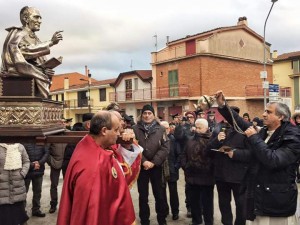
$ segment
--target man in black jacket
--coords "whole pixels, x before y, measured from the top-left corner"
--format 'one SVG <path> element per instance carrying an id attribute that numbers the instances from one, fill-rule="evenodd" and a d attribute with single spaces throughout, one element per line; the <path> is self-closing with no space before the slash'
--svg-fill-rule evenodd
<path id="1" fill-rule="evenodd" d="M 179 218 L 179 199 L 177 187 L 177 182 L 179 178 L 180 158 L 180 147 L 174 136 L 175 124 L 171 123 L 170 124 L 166 121 L 161 121 L 161 125 L 165 127 L 168 136 L 169 142 L 169 154 L 167 159 L 169 176 L 163 183 L 165 188 L 164 191 L 164 195 L 166 206 L 167 211 L 166 212 L 168 215 L 169 211 L 169 207 L 167 199 L 167 195 L 166 190 L 168 184 L 169 192 L 169 196 L 170 204 L 172 215 L 172 219 L 174 220 L 178 220 Z"/>
<path id="2" fill-rule="evenodd" d="M 174 133 L 174 136 L 176 140 L 180 145 L 181 150 L 180 151 L 182 155 L 185 154 L 184 151 L 187 141 L 193 138 L 195 133 L 195 125 L 196 115 L 193 111 L 189 111 L 185 113 L 185 118 L 187 118 L 187 119 L 186 123 L 176 126 Z M 191 208 L 190 189 L 190 185 L 187 183 L 185 183 L 185 193 L 186 197 L 185 200 L 187 211 L 187 217 L 190 218 L 192 217 L 191 212 Z"/>
<path id="3" fill-rule="evenodd" d="M 234 112 L 229 112 L 228 108 L 225 104 L 225 99 L 222 91 L 218 91 L 215 95 L 219 106 L 219 112 L 229 121 L 234 122 L 239 126 L 238 130 L 246 135 L 250 150 L 255 158 L 247 176 L 247 181 L 245 189 L 247 219 L 254 220 L 252 224 L 296 224 L 296 220 L 295 216 L 297 201 L 297 186 L 295 182 L 297 162 L 300 157 L 300 135 L 296 127 L 290 123 L 291 114 L 287 105 L 279 102 L 272 102 L 268 103 L 263 114 L 263 122 L 266 128 L 258 131 L 246 122 Z"/>
<path id="4" fill-rule="evenodd" d="M 153 192 L 155 200 L 155 207 L 157 215 L 157 220 L 159 225 L 166 225 L 166 210 L 163 193 L 162 176 L 162 166 L 163 162 L 167 159 L 168 153 L 168 140 L 166 132 L 164 127 L 159 124 L 156 120 L 153 107 L 150 105 L 144 105 L 141 114 L 141 118 L 133 128 L 136 138 L 138 141 L 140 146 L 144 148 L 142 155 L 142 162 L 140 173 L 137 182 L 138 189 L 139 195 L 139 214 L 141 221 L 141 225 L 149 225 L 150 223 L 149 216 L 150 218 L 150 211 L 148 203 L 149 187 L 149 180 L 151 183 Z"/>
<path id="5" fill-rule="evenodd" d="M 246 137 L 243 135 L 235 131 L 231 125 L 225 120 L 224 120 L 219 123 L 215 127 L 211 141 L 208 145 L 208 149 L 221 150 L 220 152 L 212 151 L 214 154 L 214 167 L 216 184 L 218 193 L 219 207 L 221 214 L 221 220 L 224 225 L 233 225 L 233 217 L 231 203 L 232 195 L 233 195 L 236 208 L 235 219 L 234 225 L 245 225 L 246 221 L 245 217 L 243 216 L 242 201 L 240 194 L 240 189 L 241 183 L 247 171 L 249 162 L 251 158 L 251 154 L 246 145 Z M 237 114 L 240 111 L 238 107 L 231 107 Z"/>
<path id="6" fill-rule="evenodd" d="M 31 181 L 32 183 L 33 198 L 32 201 L 32 216 L 41 217 L 45 217 L 45 213 L 43 213 L 40 209 L 40 203 L 42 191 L 42 186 L 43 178 L 45 167 L 45 163 L 49 155 L 49 147 L 47 146 L 43 146 L 37 145 L 34 143 L 23 143 L 24 146 L 26 150 L 30 160 L 30 168 L 25 179 L 25 184 L 27 193 L 28 192 Z"/>

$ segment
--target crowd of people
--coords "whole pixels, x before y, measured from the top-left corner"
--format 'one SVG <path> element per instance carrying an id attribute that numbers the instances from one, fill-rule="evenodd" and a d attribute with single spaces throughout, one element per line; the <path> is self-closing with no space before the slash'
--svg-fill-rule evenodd
<path id="1" fill-rule="evenodd" d="M 227 106 L 223 93 L 220 91 L 215 94 L 219 108 L 205 112 L 201 111 L 189 111 L 182 115 L 177 114 L 171 115 L 173 121 L 163 121 L 155 116 L 155 109 L 150 105 L 144 105 L 136 122 L 114 103 L 110 104 L 107 109 L 94 113 L 83 114 L 83 121 L 67 127 L 73 131 L 88 131 L 87 135 L 77 144 L 54 143 L 44 146 L 31 143 L 11 144 L 0 144 L 0 216 L 1 224 L 8 225 L 26 224 L 30 213 L 25 211 L 27 193 L 31 183 L 33 192 L 31 216 L 42 217 L 46 215 L 40 208 L 43 178 L 46 162 L 50 167 L 50 193 L 49 214 L 58 211 L 57 225 L 85 224 L 94 225 L 128 225 L 137 224 L 130 189 L 137 181 L 139 220 L 141 225 L 150 225 L 149 184 L 151 184 L 154 197 L 158 225 L 167 225 L 167 217 L 171 212 L 173 221 L 179 220 L 179 204 L 185 204 L 187 211 L 185 216 L 191 218 L 191 225 L 205 224 L 210 225 L 214 224 L 214 191 L 215 185 L 218 195 L 218 204 L 221 215 L 221 222 L 225 225 L 245 225 L 248 219 L 252 225 L 297 224 L 296 210 L 297 206 L 297 182 L 299 178 L 300 138 L 300 112 L 292 116 L 287 106 L 282 103 L 268 103 L 261 120 L 256 116 L 252 121 L 248 113 L 239 116 L 240 110 L 237 106 Z M 177 184 L 180 169 L 184 170 L 185 184 L 185 203 L 179 201 Z M 64 178 L 63 187 L 60 200 L 57 189 L 61 170 Z M 215 113 L 220 113 L 223 119 L 217 122 Z M 235 213 L 232 212 L 232 195 L 235 203 Z"/>

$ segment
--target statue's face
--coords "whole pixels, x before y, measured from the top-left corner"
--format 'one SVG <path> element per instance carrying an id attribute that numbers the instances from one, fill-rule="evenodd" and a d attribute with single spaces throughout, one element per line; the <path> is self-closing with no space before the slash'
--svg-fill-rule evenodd
<path id="1" fill-rule="evenodd" d="M 40 26 L 42 17 L 41 16 L 39 10 L 38 10 L 34 8 L 30 8 L 29 11 L 29 15 L 26 22 L 28 28 L 33 31 L 33 32 L 38 31 L 40 30 Z"/>

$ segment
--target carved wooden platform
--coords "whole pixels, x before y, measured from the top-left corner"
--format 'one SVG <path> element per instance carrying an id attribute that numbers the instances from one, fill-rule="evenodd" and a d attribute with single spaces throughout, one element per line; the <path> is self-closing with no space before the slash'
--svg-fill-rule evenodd
<path id="1" fill-rule="evenodd" d="M 51 135 L 63 132 L 65 131 L 63 124 L 61 123 L 61 119 L 63 112 L 63 106 L 62 102 L 58 102 L 46 99 L 36 98 L 19 98 L 15 96 L 11 97 L 6 97 L 0 96 L 0 142 L 2 142 L 9 139 L 19 139 L 24 137 L 30 139 L 40 137 L 38 138 L 42 138 L 48 135 Z M 14 141 L 18 143 L 18 140 Z"/>
<path id="2" fill-rule="evenodd" d="M 63 108 L 63 104 L 64 103 L 36 97 L 34 78 L 11 76 L 0 74 L 0 143 L 20 143 L 28 142 L 40 144 L 53 143 L 78 143 L 87 132 L 74 132 L 66 131 L 62 123 Z"/>

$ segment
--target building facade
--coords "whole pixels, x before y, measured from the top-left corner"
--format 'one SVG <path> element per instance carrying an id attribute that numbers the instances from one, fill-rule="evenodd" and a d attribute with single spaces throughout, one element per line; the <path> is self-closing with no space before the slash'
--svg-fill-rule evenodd
<path id="1" fill-rule="evenodd" d="M 169 87 L 169 97 L 156 102 L 159 115 L 165 119 L 170 119 L 169 114 L 179 113 L 183 113 L 190 110 L 195 110 L 194 106 L 201 95 L 212 95 L 218 90 L 223 90 L 230 105 L 235 105 L 240 107 L 242 113 L 247 111 L 252 117 L 256 116 L 260 116 L 263 111 L 263 96 L 262 81 L 260 78 L 260 73 L 263 69 L 264 49 L 264 42 L 262 37 L 248 27 L 246 18 L 239 18 L 238 24 L 234 26 L 217 28 L 212 30 L 193 35 L 189 35 L 183 38 L 173 41 L 167 43 L 165 48 L 152 54 L 153 89 L 158 90 L 163 87 Z M 270 59 L 270 44 L 266 42 L 266 51 L 267 67 L 268 77 L 267 79 L 271 84 L 273 79 L 272 70 L 272 66 Z M 187 94 L 182 95 L 182 90 L 186 88 Z M 175 96 L 179 97 L 175 99 L 169 98 Z"/>
<path id="2" fill-rule="evenodd" d="M 152 75 L 152 70 L 136 70 L 120 73 L 115 81 L 112 85 L 114 88 L 114 92 L 111 93 L 109 98 L 111 102 L 118 102 L 121 108 L 125 110 L 127 115 L 132 115 L 135 119 L 139 115 L 144 104 L 152 104 L 153 100 Z"/>
<path id="3" fill-rule="evenodd" d="M 274 51 L 272 55 L 274 61 L 273 68 L 274 80 L 273 82 L 280 85 L 280 101 L 286 103 L 290 108 L 292 112 L 296 111 L 300 111 L 300 98 L 299 94 L 300 90 L 299 88 L 300 84 L 299 82 L 300 72 L 300 51 L 294 52 L 286 53 L 279 55 L 277 51 Z"/>
<path id="4" fill-rule="evenodd" d="M 84 75 L 79 73 L 67 73 L 67 74 L 54 75 L 52 82 L 53 84 L 50 90 L 50 98 L 55 101 L 62 101 L 64 104 L 64 118 L 73 118 L 73 123 L 80 122 L 82 121 L 82 114 L 89 112 L 95 113 L 100 110 L 106 107 L 109 103 L 109 96 L 111 92 L 115 92 L 112 86 L 116 79 L 110 79 L 106 80 L 98 81 L 92 78 L 88 74 Z"/>

